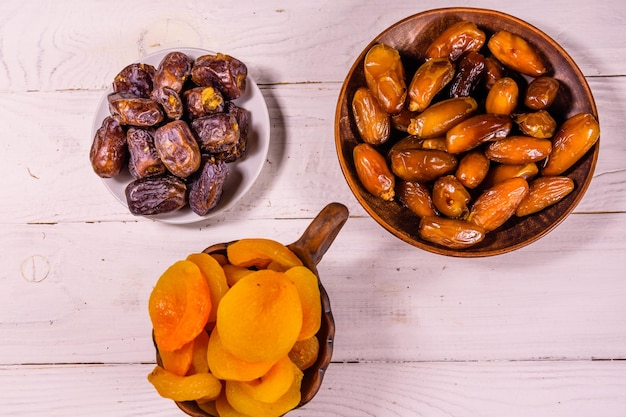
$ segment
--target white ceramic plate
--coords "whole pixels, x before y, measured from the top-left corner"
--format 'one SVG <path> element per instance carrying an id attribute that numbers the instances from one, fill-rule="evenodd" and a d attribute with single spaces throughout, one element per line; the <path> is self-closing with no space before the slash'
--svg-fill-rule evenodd
<path id="1" fill-rule="evenodd" d="M 250 123 L 247 147 L 245 155 L 237 161 L 227 164 L 229 171 L 228 177 L 224 185 L 222 196 L 217 206 L 205 216 L 200 216 L 195 213 L 187 206 L 177 211 L 155 215 L 145 216 L 166 223 L 181 224 L 198 222 L 222 213 L 237 203 L 249 190 L 259 175 L 265 162 L 269 147 L 270 137 L 270 124 L 267 106 L 260 90 L 252 78 L 248 74 L 246 91 L 244 95 L 233 101 L 250 112 Z M 114 197 L 124 206 L 128 207 L 125 194 L 125 188 L 134 179 L 126 168 L 117 176 L 113 178 L 102 179 L 105 185 Z M 197 48 L 177 48 L 164 50 L 151 54 L 138 61 L 157 67 L 166 54 L 173 51 L 180 51 L 195 59 L 199 56 L 209 54 L 214 54 L 215 52 Z M 111 86 L 100 100 L 94 119 L 92 129 L 92 139 L 104 120 L 109 114 L 107 95 L 113 91 Z"/>

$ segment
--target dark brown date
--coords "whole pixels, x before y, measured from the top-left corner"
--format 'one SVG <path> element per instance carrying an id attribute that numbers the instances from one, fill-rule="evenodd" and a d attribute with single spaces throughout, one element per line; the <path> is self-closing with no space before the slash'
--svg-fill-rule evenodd
<path id="1" fill-rule="evenodd" d="M 164 87 L 168 87 L 177 92 L 180 93 L 186 80 L 190 75 L 193 62 L 187 55 L 181 52 L 170 52 L 162 59 L 155 73 L 153 85 L 153 93 Z"/>
<path id="2" fill-rule="evenodd" d="M 151 99 L 147 98 L 138 97 L 130 93 L 124 92 L 119 93 L 112 93 L 107 96 L 110 114 L 120 125 L 128 125 L 144 127 L 156 125 L 164 120 L 164 115 L 158 103 Z"/>
<path id="3" fill-rule="evenodd" d="M 186 113 L 190 119 L 198 118 L 212 114 L 223 112 L 225 105 L 225 101 L 222 94 L 217 89 L 212 86 L 205 87 L 195 87 L 183 92 L 183 100 Z"/>
<path id="4" fill-rule="evenodd" d="M 112 84 L 114 92 L 127 92 L 139 97 L 149 98 L 153 87 L 153 78 L 156 71 L 155 67 L 151 65 L 142 63 L 134 63 L 127 66 L 116 75 Z"/>
<path id="5" fill-rule="evenodd" d="M 501 78 L 505 77 L 507 72 L 505 68 L 498 60 L 491 56 L 485 58 L 485 85 L 487 89 L 491 89 L 495 82 Z"/>
<path id="6" fill-rule="evenodd" d="M 135 215 L 151 215 L 165 213 L 175 211 L 185 206 L 187 202 L 187 187 L 184 181 L 176 177 L 170 175 L 162 176 L 148 177 L 137 179 L 128 184 L 125 190 L 126 199 L 130 212 Z"/>
<path id="7" fill-rule="evenodd" d="M 220 53 L 214 55 L 210 54 L 201 56 L 196 58 L 191 72 L 192 80 L 199 86 L 216 86 L 228 100 L 233 100 L 238 98 L 245 93 L 247 85 L 247 68 L 245 64 L 239 60 L 231 56 Z"/>
<path id="8" fill-rule="evenodd" d="M 189 187 L 189 205 L 193 212 L 201 216 L 204 216 L 217 206 L 221 198 L 223 191 L 223 187 L 228 176 L 228 168 L 225 162 L 211 157 L 206 156 L 202 158 L 201 167 L 195 175 Z"/>
<path id="9" fill-rule="evenodd" d="M 183 103 L 178 92 L 171 88 L 166 86 L 156 89 L 155 89 L 152 96 L 155 101 L 160 104 L 169 120 L 179 120 L 183 115 Z"/>
<path id="10" fill-rule="evenodd" d="M 454 98 L 459 97 L 469 97 L 483 80 L 485 72 L 485 59 L 483 55 L 477 52 L 471 52 L 467 53 L 462 57 L 457 65 L 456 73 L 450 85 L 450 97 Z"/>
<path id="11" fill-rule="evenodd" d="M 157 128 L 154 137 L 155 146 L 160 158 L 171 173 L 181 178 L 186 178 L 193 173 L 199 168 L 201 160 L 201 153 L 197 142 L 187 123 L 181 120 L 176 120 Z"/>
<path id="12" fill-rule="evenodd" d="M 103 120 L 100 127 L 95 134 L 90 151 L 90 159 L 93 170 L 99 176 L 103 178 L 110 178 L 119 174 L 127 159 L 128 151 L 125 131 L 116 120 L 109 116 Z"/>
<path id="13" fill-rule="evenodd" d="M 250 112 L 232 102 L 228 102 L 226 106 L 226 112 L 235 118 L 239 128 L 239 140 L 235 146 L 225 151 L 221 152 L 215 154 L 215 157 L 226 162 L 232 162 L 244 156 L 246 152 L 248 144 L 248 137 L 250 126 Z"/>
<path id="14" fill-rule="evenodd" d="M 166 168 L 159 156 L 154 143 L 154 129 L 132 127 L 127 130 L 127 140 L 130 157 L 129 162 L 129 169 L 132 175 L 136 178 L 141 178 L 149 176 L 160 175 L 166 173 Z"/>
<path id="15" fill-rule="evenodd" d="M 191 123 L 191 127 L 203 152 L 211 154 L 225 152 L 237 146 L 240 136 L 240 131 L 237 121 L 234 116 L 226 113 L 217 113 L 215 114 L 195 119 Z"/>

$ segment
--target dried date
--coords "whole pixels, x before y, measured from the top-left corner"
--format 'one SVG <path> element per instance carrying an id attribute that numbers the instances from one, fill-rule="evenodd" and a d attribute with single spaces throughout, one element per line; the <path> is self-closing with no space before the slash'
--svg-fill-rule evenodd
<path id="1" fill-rule="evenodd" d="M 154 143 L 154 129 L 131 127 L 128 130 L 126 135 L 130 157 L 129 162 L 129 169 L 132 175 L 136 178 L 141 178 L 149 176 L 165 174 L 166 168 L 159 156 Z"/>
<path id="2" fill-rule="evenodd" d="M 127 125 L 144 127 L 157 125 L 164 120 L 164 115 L 162 110 L 158 103 L 151 99 L 147 98 L 138 97 L 130 93 L 124 92 L 119 93 L 110 93 L 107 98 L 111 116 L 121 125 Z"/>
<path id="3" fill-rule="evenodd" d="M 192 80 L 199 86 L 215 86 L 220 89 L 221 93 L 229 100 L 237 99 L 245 93 L 247 86 L 247 66 L 241 61 L 231 56 L 220 53 L 214 54 L 209 54 L 198 57 L 194 62 L 191 73 Z"/>
<path id="4" fill-rule="evenodd" d="M 118 175 L 126 162 L 128 155 L 128 151 L 126 137 L 126 133 L 120 124 L 112 117 L 108 116 L 103 121 L 96 133 L 93 140 L 90 151 L 90 162 L 95 173 L 102 178 L 110 178 Z"/>
<path id="5" fill-rule="evenodd" d="M 201 153 L 197 142 L 186 122 L 179 120 L 171 122 L 160 127 L 156 130 L 154 138 L 155 146 L 160 158 L 171 173 L 181 178 L 186 178 L 193 173 L 199 168 L 201 160 Z"/>
<path id="6" fill-rule="evenodd" d="M 187 187 L 185 183 L 182 179 L 169 175 L 164 176 L 139 178 L 126 185 L 125 192 L 127 202 L 130 212 L 135 215 L 152 215 L 170 212 L 178 210 L 186 205 L 187 201 Z"/>
<path id="7" fill-rule="evenodd" d="M 127 92 L 139 97 L 149 98 L 153 87 L 153 78 L 156 71 L 155 67 L 151 65 L 142 63 L 134 63 L 127 66 L 116 75 L 112 84 L 113 90 L 115 92 Z"/>
<path id="8" fill-rule="evenodd" d="M 217 113 L 215 114 L 195 119 L 191 123 L 191 128 L 194 133 L 202 152 L 212 154 L 226 152 L 237 146 L 240 136 L 239 126 L 235 117 L 226 113 Z"/>
<path id="9" fill-rule="evenodd" d="M 189 205 L 193 212 L 201 216 L 208 214 L 212 209 L 216 207 L 220 200 L 223 192 L 223 188 L 228 176 L 229 171 L 225 162 L 212 157 L 204 156 L 202 160 L 201 166 L 189 185 Z"/>

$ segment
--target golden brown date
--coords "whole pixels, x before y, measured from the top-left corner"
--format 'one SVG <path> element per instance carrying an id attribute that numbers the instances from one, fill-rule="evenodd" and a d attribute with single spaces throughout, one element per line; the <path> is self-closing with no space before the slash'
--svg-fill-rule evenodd
<path id="1" fill-rule="evenodd" d="M 519 114 L 515 116 L 515 121 L 522 133 L 526 135 L 541 138 L 550 138 L 553 136 L 557 126 L 556 122 L 547 110 L 538 110 L 540 111 Z"/>
<path id="2" fill-rule="evenodd" d="M 507 137 L 490 143 L 485 150 L 485 154 L 490 160 L 506 164 L 526 164 L 532 162 L 536 162 L 546 158 L 550 153 L 552 149 L 552 142 L 548 139 L 542 139 L 529 136 L 520 136 L 516 135 Z"/>
<path id="3" fill-rule="evenodd" d="M 574 182 L 571 178 L 563 176 L 543 176 L 537 178 L 529 184 L 529 192 L 517 208 L 515 214 L 520 217 L 532 214 L 540 211 L 560 201 L 565 197 L 572 192 L 575 186 Z"/>
<path id="4" fill-rule="evenodd" d="M 360 87 L 354 94 L 352 101 L 352 109 L 356 126 L 362 140 L 367 143 L 376 146 L 384 143 L 390 138 L 390 118 L 389 114 L 385 112 L 372 92 L 366 87 Z"/>
<path id="5" fill-rule="evenodd" d="M 152 95 L 153 100 L 160 104 L 166 115 L 169 120 L 179 120 L 183 115 L 184 108 L 182 100 L 178 92 L 168 86 L 164 86 L 153 90 Z"/>
<path id="6" fill-rule="evenodd" d="M 464 155 L 460 160 L 455 175 L 456 177 L 466 188 L 473 189 L 480 185 L 487 175 L 490 167 L 490 161 L 481 150 L 472 150 Z"/>
<path id="7" fill-rule="evenodd" d="M 153 83 L 153 93 L 157 92 L 164 87 L 168 87 L 177 93 L 181 92 L 184 84 L 191 74 L 192 60 L 184 53 L 178 51 L 174 51 L 166 54 L 157 67 Z"/>
<path id="8" fill-rule="evenodd" d="M 471 97 L 460 97 L 440 101 L 431 105 L 412 119 L 407 129 L 407 133 L 423 138 L 429 138 L 444 135 L 450 128 L 471 116 L 477 110 L 478 105 L 475 99 Z"/>
<path id="9" fill-rule="evenodd" d="M 406 181 L 417 182 L 426 182 L 434 180 L 444 175 L 454 172 L 458 164 L 457 158 L 445 151 L 430 149 L 405 149 L 407 150 L 395 151 L 390 152 L 390 163 L 392 172 L 400 178 Z"/>
<path id="10" fill-rule="evenodd" d="M 455 68 L 452 62 L 447 58 L 434 58 L 427 61 L 420 66 L 412 77 L 408 92 L 408 107 L 410 111 L 423 111 L 428 107 L 435 96 L 438 93 L 451 81 L 455 73 Z"/>
<path id="11" fill-rule="evenodd" d="M 497 164 L 490 169 L 481 186 L 482 187 L 489 188 L 507 179 L 519 177 L 529 181 L 538 175 L 539 169 L 536 163 L 532 162 L 525 164 L 518 164 L 514 165 L 508 164 Z"/>
<path id="12" fill-rule="evenodd" d="M 597 141 L 600 135 L 600 126 L 595 116 L 589 113 L 579 113 L 566 120 L 557 131 L 552 141 L 553 148 L 545 166 L 542 170 L 542 174 L 548 176 L 560 175 L 574 165 Z"/>
<path id="13" fill-rule="evenodd" d="M 446 143 L 445 136 L 433 138 L 424 139 L 422 142 L 422 149 L 432 149 L 444 151 L 447 151 L 446 147 Z"/>
<path id="14" fill-rule="evenodd" d="M 469 193 L 458 179 L 453 175 L 446 175 L 437 179 L 433 185 L 432 196 L 433 203 L 439 212 L 448 217 L 453 218 L 461 218 L 467 215 L 469 211 L 468 207 L 471 197 Z"/>
<path id="15" fill-rule="evenodd" d="M 528 86 L 524 99 L 524 103 L 529 109 L 536 110 L 540 110 L 545 109 L 552 105 L 557 96 L 560 85 L 558 80 L 552 77 L 546 76 L 542 76 L 534 79 Z"/>
<path id="16" fill-rule="evenodd" d="M 199 86 L 212 86 L 217 87 L 227 100 L 232 100 L 237 99 L 245 93 L 247 86 L 247 78 L 248 70 L 246 65 L 241 61 L 229 55 L 221 53 L 209 54 L 198 57 L 194 62 L 191 72 L 192 80 Z"/>
<path id="17" fill-rule="evenodd" d="M 95 135 L 90 150 L 90 160 L 92 168 L 97 175 L 103 178 L 110 178 L 119 174 L 124 166 L 128 157 L 128 151 L 126 133 L 120 124 L 114 118 L 107 116 L 102 122 Z"/>
<path id="18" fill-rule="evenodd" d="M 153 78 L 156 71 L 155 67 L 151 65 L 142 63 L 133 63 L 122 69 L 114 78 L 112 85 L 114 92 L 126 92 L 139 97 L 149 98 L 153 87 Z"/>
<path id="19" fill-rule="evenodd" d="M 410 111 L 406 105 L 399 113 L 391 115 L 391 127 L 396 130 L 406 133 L 410 124 L 412 118 L 416 117 L 420 113 L 418 112 Z"/>
<path id="20" fill-rule="evenodd" d="M 468 21 L 459 21 L 446 29 L 430 44 L 426 52 L 426 57 L 430 59 L 435 58 L 447 58 L 454 62 L 468 51 L 477 51 L 481 49 L 486 40 L 486 35 L 475 23 Z"/>
<path id="21" fill-rule="evenodd" d="M 522 178 L 512 178 L 503 181 L 486 190 L 476 198 L 473 204 L 467 219 L 470 222 L 482 227 L 488 233 L 503 225 L 512 216 L 519 205 L 528 192 L 529 187 L 527 181 Z"/>
<path id="22" fill-rule="evenodd" d="M 200 216 L 204 216 L 217 206 L 222 196 L 224 185 L 228 177 L 229 170 L 225 162 L 209 156 L 203 156 L 199 170 L 195 173 L 189 186 L 189 205 L 192 211 Z"/>
<path id="23" fill-rule="evenodd" d="M 483 143 L 507 137 L 512 127 L 511 119 L 507 115 L 484 114 L 480 114 L 471 117 L 459 123 L 446 132 L 446 142 L 448 152 L 455 154 L 468 151 L 478 146 Z"/>
<path id="24" fill-rule="evenodd" d="M 516 81 L 509 77 L 504 77 L 497 80 L 490 89 L 485 102 L 485 109 L 487 113 L 509 115 L 514 111 L 518 104 L 519 92 L 519 88 Z"/>
<path id="25" fill-rule="evenodd" d="M 417 182 L 411 182 L 400 180 L 396 187 L 396 195 L 398 200 L 413 213 L 419 217 L 432 216 L 438 215 L 437 211 L 433 203 L 431 194 L 429 188 L 425 184 Z"/>
<path id="26" fill-rule="evenodd" d="M 190 119 L 194 119 L 216 113 L 223 112 L 225 107 L 225 101 L 222 94 L 217 89 L 212 86 L 205 87 L 196 87 L 183 91 L 183 102 L 186 113 Z"/>
<path id="27" fill-rule="evenodd" d="M 399 52 L 394 48 L 384 44 L 375 44 L 367 53 L 364 60 L 364 72 L 367 85 L 377 99 L 383 109 L 389 114 L 398 114 L 402 109 L 406 100 L 407 90 L 405 76 L 404 66 L 401 60 Z"/>
<path id="28" fill-rule="evenodd" d="M 191 121 L 191 129 L 194 134 L 200 148 L 203 153 L 215 154 L 229 151 L 238 145 L 240 137 L 240 130 L 236 118 L 232 115 L 225 113 L 216 113 L 210 115 L 195 119 Z"/>
<path id="29" fill-rule="evenodd" d="M 483 55 L 477 52 L 471 51 L 464 55 L 459 61 L 457 65 L 456 73 L 450 84 L 450 97 L 468 97 L 475 91 L 479 84 L 483 79 L 485 68 L 485 60 Z"/>
<path id="30" fill-rule="evenodd" d="M 384 157 L 373 147 L 366 143 L 360 143 L 353 148 L 353 157 L 357 175 L 362 185 L 369 193 L 386 201 L 393 201 L 395 194 L 395 178 L 390 170 Z"/>
<path id="31" fill-rule="evenodd" d="M 149 176 L 165 174 L 166 168 L 159 156 L 154 143 L 154 130 L 149 128 L 144 128 L 130 127 L 127 132 L 127 140 L 130 157 L 129 162 L 129 169 L 132 175 L 136 178 L 141 178 Z"/>
<path id="32" fill-rule="evenodd" d="M 491 89 L 497 80 L 506 76 L 506 70 L 502 64 L 498 60 L 491 56 L 485 57 L 485 73 L 484 77 L 485 85 L 487 89 Z"/>
<path id="33" fill-rule="evenodd" d="M 175 211 L 185 206 L 187 202 L 187 186 L 183 180 L 171 175 L 154 176 L 137 179 L 129 183 L 125 189 L 125 195 L 130 212 L 135 215 L 151 215 L 165 213 Z"/>
<path id="34" fill-rule="evenodd" d="M 480 242 L 484 239 L 486 231 L 480 226 L 460 219 L 452 219 L 436 216 L 428 216 L 421 219 L 418 233 L 422 239 L 452 249 L 464 249 L 472 246 Z"/>
<path id="35" fill-rule="evenodd" d="M 405 150 L 414 149 L 423 149 L 423 139 L 413 135 L 409 135 L 402 138 L 395 142 L 388 152 L 387 154 L 388 158 L 392 153 Z"/>
<path id="36" fill-rule="evenodd" d="M 187 123 L 181 120 L 177 120 L 168 123 L 158 128 L 155 133 L 154 138 L 155 146 L 160 158 L 170 173 L 181 178 L 186 178 L 193 173 L 199 168 L 201 160 L 201 153 L 197 142 Z"/>
<path id="37" fill-rule="evenodd" d="M 107 96 L 108 105 L 111 116 L 121 125 L 128 125 L 144 127 L 153 126 L 158 124 L 164 120 L 164 115 L 162 110 L 158 103 L 151 99 L 147 98 L 138 97 L 130 93 L 124 92 L 112 93 Z"/>
<path id="38" fill-rule="evenodd" d="M 487 43 L 488 48 L 494 56 L 497 59 L 507 67 L 525 75 L 536 77 L 540 76 L 546 73 L 548 69 L 544 60 L 534 46 L 518 35 L 505 30 L 501 30 L 492 35 Z"/>

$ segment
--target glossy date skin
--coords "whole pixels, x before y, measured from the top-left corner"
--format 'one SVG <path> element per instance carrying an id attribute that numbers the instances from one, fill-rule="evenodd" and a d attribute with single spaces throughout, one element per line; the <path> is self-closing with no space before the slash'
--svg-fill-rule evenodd
<path id="1" fill-rule="evenodd" d="M 214 55 L 209 54 L 198 57 L 194 62 L 191 74 L 192 80 L 199 86 L 216 86 L 228 100 L 233 100 L 238 98 L 245 93 L 247 86 L 247 76 L 248 72 L 247 67 L 243 62 L 226 54 L 218 53 Z"/>
<path id="2" fill-rule="evenodd" d="M 194 176 L 189 186 L 189 205 L 193 212 L 201 216 L 208 214 L 212 209 L 216 207 L 220 200 L 223 192 L 223 188 L 228 176 L 228 168 L 225 162 L 211 157 L 206 156 L 202 158 L 201 167 Z"/>
<path id="3" fill-rule="evenodd" d="M 145 127 L 157 125 L 164 120 L 164 115 L 162 110 L 158 103 L 151 99 L 147 98 L 138 97 L 130 93 L 124 92 L 119 93 L 112 93 L 107 96 L 110 114 L 120 125 L 127 125 Z"/>
<path id="4" fill-rule="evenodd" d="M 191 123 L 191 128 L 197 140 L 199 146 L 202 152 L 212 154 L 226 152 L 236 147 L 240 138 L 240 130 L 236 118 L 230 114 L 224 113 L 215 114 L 195 119 Z"/>
<path id="5" fill-rule="evenodd" d="M 399 52 L 395 48 L 382 44 L 375 44 L 368 52 L 365 57 L 364 66 L 365 77 L 368 87 L 373 93 L 384 110 L 391 115 L 399 113 L 404 106 L 407 93 L 407 89 L 404 69 Z"/>
<path id="6" fill-rule="evenodd" d="M 127 140 L 129 153 L 130 157 L 129 162 L 129 169 L 132 175 L 136 178 L 141 178 L 149 176 L 165 174 L 166 168 L 159 156 L 154 143 L 154 129 L 132 127 L 127 130 Z"/>
<path id="7" fill-rule="evenodd" d="M 182 179 L 169 175 L 159 176 L 147 177 L 135 180 L 128 184 L 125 190 L 125 195 L 130 212 L 135 215 L 152 215 L 170 212 L 178 210 L 186 205 L 187 201 L 187 187 L 185 183 Z"/>
<path id="8" fill-rule="evenodd" d="M 113 90 L 115 92 L 126 92 L 142 98 L 149 98 L 153 87 L 153 80 L 156 70 L 154 66 L 142 63 L 134 63 L 127 66 L 116 75 L 112 84 Z"/>
<path id="9" fill-rule="evenodd" d="M 467 97 L 471 96 L 483 80 L 485 72 L 485 59 L 483 55 L 477 52 L 471 51 L 462 57 L 458 63 L 456 73 L 450 85 L 450 97 Z"/>
<path id="10" fill-rule="evenodd" d="M 198 170 L 201 160 L 201 155 L 199 146 L 194 136 L 186 122 L 180 120 L 171 122 L 160 127 L 156 131 L 154 137 L 155 146 L 160 158 L 163 162 L 170 173 L 180 178 L 186 178 Z"/>
<path id="11" fill-rule="evenodd" d="M 225 109 L 227 113 L 235 118 L 239 129 L 239 139 L 236 145 L 224 151 L 213 154 L 215 157 L 226 162 L 233 162 L 243 157 L 246 153 L 248 145 L 248 139 L 250 128 L 250 112 L 246 109 L 237 105 L 232 102 L 228 102 Z"/>
<path id="12" fill-rule="evenodd" d="M 212 86 L 205 87 L 195 87 L 183 92 L 183 100 L 186 113 L 190 119 L 194 119 L 213 114 L 223 112 L 225 107 L 225 101 L 223 96 L 218 89 Z"/>
<path id="13" fill-rule="evenodd" d="M 100 128 L 96 132 L 90 151 L 90 160 L 92 168 L 97 175 L 103 178 L 110 178 L 118 175 L 125 164 L 128 157 L 128 151 L 126 139 L 126 133 L 120 124 L 113 118 L 109 116 L 103 120 Z"/>

